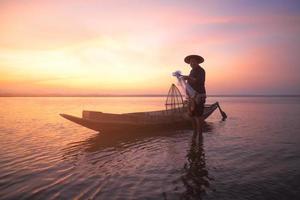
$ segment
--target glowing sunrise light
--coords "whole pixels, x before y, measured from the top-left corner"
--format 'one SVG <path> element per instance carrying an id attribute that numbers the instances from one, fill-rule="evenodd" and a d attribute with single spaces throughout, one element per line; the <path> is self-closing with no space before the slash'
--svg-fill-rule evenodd
<path id="1" fill-rule="evenodd" d="M 267 4 L 260 1 L 252 1 L 251 6 L 247 6 L 247 2 L 239 3 L 230 1 L 224 5 L 217 1 L 173 2 L 171 6 L 161 2 L 144 1 L 138 5 L 121 1 L 115 2 L 91 1 L 87 3 L 83 1 L 57 1 L 44 0 L 23 2 L 15 1 L 1 1 L 0 6 L 0 94 L 11 93 L 16 94 L 20 93 L 101 94 L 165 94 L 171 83 L 176 81 L 170 74 L 177 69 L 189 74 L 190 67 L 183 62 L 183 58 L 189 54 L 201 54 L 205 59 L 203 66 L 206 70 L 207 77 L 206 85 L 208 94 L 300 94 L 299 62 L 297 54 L 300 49 L 298 37 L 300 31 L 299 24 L 300 20 L 298 3 L 292 1 L 283 4 L 273 0 Z"/>

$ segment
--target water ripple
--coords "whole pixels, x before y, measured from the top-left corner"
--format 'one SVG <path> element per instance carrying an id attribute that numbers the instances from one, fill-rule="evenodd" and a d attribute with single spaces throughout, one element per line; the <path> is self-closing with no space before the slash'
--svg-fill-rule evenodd
<path id="1" fill-rule="evenodd" d="M 216 113 L 210 117 L 210 121 L 206 124 L 202 138 L 193 138 L 193 131 L 180 131 L 145 133 L 129 133 L 125 131 L 121 133 L 101 134 L 85 129 L 63 120 L 58 115 L 62 110 L 71 113 L 81 113 L 80 102 L 89 105 L 92 101 L 95 106 L 104 104 L 114 106 L 106 99 L 72 99 L 39 98 L 35 99 L 0 99 L 0 114 L 1 118 L 0 131 L 0 199 L 299 199 L 300 161 L 300 137 L 298 133 L 300 129 L 299 118 L 300 109 L 298 100 L 291 104 L 281 99 L 224 99 L 223 109 L 228 111 L 228 121 L 220 121 L 220 116 Z M 147 106 L 152 100 L 147 98 L 142 106 Z M 133 105 L 127 98 L 128 105 Z"/>

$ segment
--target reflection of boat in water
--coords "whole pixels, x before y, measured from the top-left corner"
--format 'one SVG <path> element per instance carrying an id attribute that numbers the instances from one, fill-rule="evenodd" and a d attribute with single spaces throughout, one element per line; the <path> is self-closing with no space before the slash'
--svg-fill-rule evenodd
<path id="1" fill-rule="evenodd" d="M 134 132 L 123 130 L 121 133 L 117 132 L 110 132 L 110 134 L 97 134 L 93 135 L 85 140 L 86 141 L 81 141 L 69 144 L 67 152 L 71 152 L 79 149 L 88 152 L 95 152 L 100 151 L 104 149 L 113 147 L 114 148 L 122 146 L 123 149 L 125 145 L 126 146 L 130 146 L 134 145 L 143 141 L 148 141 L 153 138 L 162 137 L 174 137 L 174 135 L 182 134 L 186 134 L 190 135 L 191 131 L 189 130 L 163 130 L 149 131 L 143 132 L 145 131 Z M 212 132 L 213 128 L 212 124 L 205 122 L 203 129 L 204 132 Z"/>
<path id="2" fill-rule="evenodd" d="M 205 161 L 205 155 L 203 147 L 203 136 L 199 134 L 199 139 L 200 140 L 196 141 L 196 137 L 193 137 L 192 140 L 190 149 L 187 154 L 187 161 L 184 166 L 184 174 L 182 177 L 182 181 L 184 185 L 186 190 L 182 194 L 181 198 L 184 199 L 202 199 L 203 195 L 206 194 L 208 188 L 209 188 L 210 184 L 209 182 L 212 178 L 209 177 L 208 172 Z"/>
<path id="3" fill-rule="evenodd" d="M 83 141 L 69 144 L 64 150 L 63 158 L 75 166 L 80 165 L 84 165 L 84 169 L 94 170 L 93 174 L 99 174 L 110 177 L 116 171 L 124 172 L 126 174 L 122 177 L 125 183 L 134 185 L 133 191 L 139 190 L 139 186 L 153 188 L 151 180 L 155 179 L 162 183 L 167 183 L 169 187 L 163 188 L 165 199 L 175 199 L 171 197 L 178 199 L 201 199 L 203 194 L 209 190 L 210 179 L 207 170 L 202 142 L 197 143 L 194 138 L 191 145 L 186 145 L 193 131 L 186 130 L 182 131 L 159 131 L 134 133 L 125 131 L 120 134 L 95 134 Z M 205 123 L 203 131 L 206 133 L 213 132 L 214 127 L 212 123 Z M 182 158 L 186 155 L 186 159 Z M 161 195 L 161 190 L 158 195 Z M 142 180 L 141 182 L 135 180 Z"/>
<path id="4" fill-rule="evenodd" d="M 128 130 L 126 131 L 150 130 L 171 129 L 175 129 L 192 128 L 190 118 L 185 111 L 182 111 L 183 108 L 174 108 L 176 109 L 146 112 L 142 112 L 121 114 L 116 114 L 106 113 L 91 111 L 83 111 L 81 118 L 66 114 L 61 114 L 61 116 L 73 122 L 85 127 L 96 131 L 105 132 L 110 132 Z M 211 115 L 218 107 L 218 102 L 210 105 L 206 105 L 205 107 L 203 116 L 205 119 Z"/>

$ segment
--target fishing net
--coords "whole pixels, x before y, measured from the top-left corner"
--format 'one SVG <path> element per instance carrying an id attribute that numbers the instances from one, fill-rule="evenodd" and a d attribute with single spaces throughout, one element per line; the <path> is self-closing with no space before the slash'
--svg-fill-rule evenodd
<path id="1" fill-rule="evenodd" d="M 167 111 L 178 112 L 182 112 L 185 104 L 182 96 L 179 90 L 175 85 L 176 84 L 172 84 L 169 90 L 165 105 Z"/>
<path id="2" fill-rule="evenodd" d="M 187 99 L 189 97 L 194 97 L 196 95 L 196 91 L 183 79 L 183 74 L 182 76 L 181 71 L 176 71 L 171 74 L 176 77 L 178 81 L 179 84 L 184 91 Z"/>
<path id="3" fill-rule="evenodd" d="M 176 77 L 178 81 L 179 86 L 180 85 L 184 92 L 185 96 L 187 100 L 185 102 L 184 106 L 187 105 L 188 109 L 188 110 L 191 114 L 193 110 L 194 107 L 195 109 L 195 103 L 194 99 L 197 94 L 197 92 L 184 80 L 184 76 L 181 73 L 181 71 L 176 71 L 171 74 Z"/>

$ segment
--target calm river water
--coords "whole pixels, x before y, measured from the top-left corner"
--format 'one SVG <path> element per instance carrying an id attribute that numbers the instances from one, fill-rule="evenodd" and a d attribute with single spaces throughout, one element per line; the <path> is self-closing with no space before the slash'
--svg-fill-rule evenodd
<path id="1" fill-rule="evenodd" d="M 142 130 L 140 136 L 131 137 L 129 132 L 123 131 L 118 138 L 110 137 L 108 133 L 102 135 L 68 121 L 59 116 L 59 112 L 80 116 L 83 109 L 116 113 L 157 110 L 164 109 L 164 98 L 160 97 L 80 98 L 47 97 L 43 98 L 6 98 L 2 97 L 0 103 L 0 199 L 300 199 L 300 98 L 284 97 L 270 97 L 266 98 L 258 97 L 241 97 L 237 98 L 221 97 L 208 98 L 208 102 L 219 101 L 222 107 L 229 117 L 226 121 L 221 121 L 220 112 L 215 112 L 207 121 L 202 139 L 199 144 L 192 140 L 192 130 L 183 131 L 163 132 L 145 136 Z"/>

